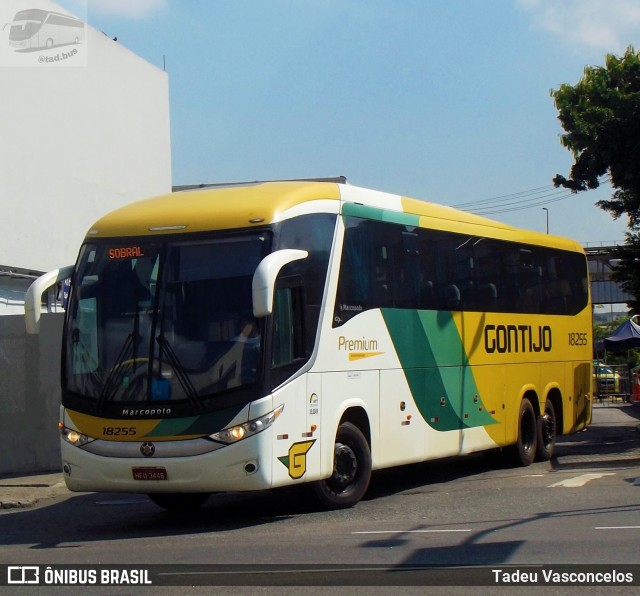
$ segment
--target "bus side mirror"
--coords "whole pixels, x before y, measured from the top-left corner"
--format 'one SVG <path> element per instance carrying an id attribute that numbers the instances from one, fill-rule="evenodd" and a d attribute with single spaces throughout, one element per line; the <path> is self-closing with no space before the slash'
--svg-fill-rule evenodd
<path id="1" fill-rule="evenodd" d="M 41 302 L 42 294 L 50 287 L 61 281 L 72 277 L 75 265 L 71 265 L 46 273 L 38 278 L 31 284 L 26 293 L 24 306 L 25 310 L 25 320 L 26 330 L 28 334 L 38 334 L 41 310 Z"/>
<path id="2" fill-rule="evenodd" d="M 308 252 L 303 250 L 289 249 L 284 249 L 272 253 L 266 256 L 259 264 L 254 274 L 252 282 L 253 313 L 256 318 L 264 317 L 273 313 L 273 300 L 275 284 L 278 275 L 282 267 L 294 261 L 308 257 Z"/>

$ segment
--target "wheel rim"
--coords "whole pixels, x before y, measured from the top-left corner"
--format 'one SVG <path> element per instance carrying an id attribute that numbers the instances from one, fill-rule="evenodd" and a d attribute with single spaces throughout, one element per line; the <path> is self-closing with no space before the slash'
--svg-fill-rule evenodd
<path id="1" fill-rule="evenodd" d="M 334 489 L 340 492 L 345 490 L 355 479 L 358 468 L 357 458 L 355 453 L 352 448 L 348 445 L 336 443 L 334 455 L 334 468 L 333 473 L 330 479 L 330 483 Z"/>
<path id="2" fill-rule="evenodd" d="M 547 410 L 542 417 L 542 435 L 544 446 L 546 447 L 550 446 L 553 442 L 555 434 L 555 422 L 553 418 Z"/>
<path id="3" fill-rule="evenodd" d="M 535 420 L 531 412 L 527 411 L 523 414 L 522 423 L 522 447 L 524 451 L 528 453 L 534 448 L 536 436 Z"/>

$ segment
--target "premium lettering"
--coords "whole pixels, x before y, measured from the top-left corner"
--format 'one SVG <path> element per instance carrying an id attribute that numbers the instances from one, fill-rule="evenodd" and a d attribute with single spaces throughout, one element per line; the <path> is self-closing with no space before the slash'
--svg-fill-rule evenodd
<path id="1" fill-rule="evenodd" d="M 364 337 L 360 339 L 350 339 L 344 336 L 339 336 L 338 341 L 338 350 L 355 351 L 378 351 L 378 341 L 373 339 L 369 340 Z"/>
<path id="2" fill-rule="evenodd" d="M 550 326 L 512 325 L 486 325 L 484 329 L 484 339 L 485 351 L 488 353 L 529 353 L 550 352 L 552 348 L 552 331 Z"/>

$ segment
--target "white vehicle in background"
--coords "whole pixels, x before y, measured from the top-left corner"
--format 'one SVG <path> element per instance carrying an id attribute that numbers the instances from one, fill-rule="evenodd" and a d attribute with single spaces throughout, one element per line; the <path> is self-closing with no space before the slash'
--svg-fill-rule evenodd
<path id="1" fill-rule="evenodd" d="M 33 50 L 71 44 L 77 44 L 84 41 L 85 29 L 85 23 L 72 16 L 40 9 L 30 9 L 17 12 L 10 26 L 9 45 L 16 50 Z"/>

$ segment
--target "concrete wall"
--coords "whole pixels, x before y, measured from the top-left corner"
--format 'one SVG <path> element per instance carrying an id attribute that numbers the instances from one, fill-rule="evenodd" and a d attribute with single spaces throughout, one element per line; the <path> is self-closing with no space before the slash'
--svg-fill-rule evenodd
<path id="1" fill-rule="evenodd" d="M 0 316 L 0 474 L 49 471 L 60 469 L 60 453 L 58 428 L 60 397 L 60 351 L 63 314 L 43 314 L 41 320 L 41 331 L 39 335 L 28 336 L 25 331 L 24 316 Z"/>
<path id="2" fill-rule="evenodd" d="M 47 48 L 16 49 L 9 37 L 19 11 L 33 9 L 60 11 L 59 7 L 48 0 L 0 0 L 0 473 L 19 473 L 60 469 L 58 428 L 60 396 L 59 379 L 62 314 L 42 315 L 40 336 L 25 335 L 23 299 L 34 273 L 51 270 L 74 262 L 82 240 L 93 222 L 105 213 L 135 200 L 171 191 L 170 119 L 167 75 L 110 38 L 85 24 L 79 42 Z M 86 15 L 75 15 L 86 22 Z"/>
<path id="3" fill-rule="evenodd" d="M 132 201 L 171 191 L 170 119 L 167 74 L 87 24 L 85 38 L 81 43 L 33 51 L 17 51 L 11 47 L 9 38 L 10 26 L 19 9 L 40 7 L 57 8 L 53 3 L 42 0 L 1 0 L 0 12 L 0 267 L 37 271 L 47 271 L 74 262 L 82 239 L 93 222 L 105 213 Z"/>

